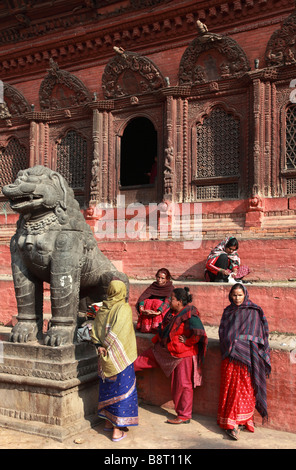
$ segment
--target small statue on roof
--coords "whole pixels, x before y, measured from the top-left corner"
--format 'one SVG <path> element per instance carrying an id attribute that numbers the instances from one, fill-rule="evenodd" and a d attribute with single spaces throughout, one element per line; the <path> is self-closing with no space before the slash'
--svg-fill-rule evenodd
<path id="1" fill-rule="evenodd" d="M 199 20 L 197 20 L 196 25 L 198 33 L 199 39 L 201 42 L 205 42 L 212 41 L 212 42 L 222 40 L 222 36 L 218 34 L 212 33 L 209 32 L 207 26 Z"/>

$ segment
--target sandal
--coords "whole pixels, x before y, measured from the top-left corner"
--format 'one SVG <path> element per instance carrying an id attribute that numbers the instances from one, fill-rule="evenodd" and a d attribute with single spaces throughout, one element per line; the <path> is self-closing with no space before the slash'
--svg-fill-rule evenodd
<path id="1" fill-rule="evenodd" d="M 118 438 L 112 438 L 113 443 L 114 442 L 118 442 L 125 438 L 127 435 L 124 431 L 121 431 L 122 435 Z"/>
<path id="2" fill-rule="evenodd" d="M 182 420 L 183 419 L 176 417 L 178 418 L 172 419 L 167 419 L 167 421 L 166 422 L 170 424 L 186 424 L 190 423 L 190 419 Z"/>
<path id="3" fill-rule="evenodd" d="M 232 439 L 237 440 L 239 439 L 239 430 L 238 428 L 235 428 L 231 429 L 227 429 L 226 431 L 227 435 L 231 437 Z"/>
<path id="4" fill-rule="evenodd" d="M 103 429 L 103 431 L 108 432 L 113 431 L 114 427 L 109 427 L 105 426 Z M 128 427 L 125 427 L 121 428 L 122 431 L 127 432 L 129 430 Z"/>

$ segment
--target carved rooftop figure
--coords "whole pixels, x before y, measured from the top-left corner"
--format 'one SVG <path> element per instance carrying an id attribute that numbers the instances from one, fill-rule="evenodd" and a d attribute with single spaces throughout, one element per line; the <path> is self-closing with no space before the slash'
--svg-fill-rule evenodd
<path id="1" fill-rule="evenodd" d="M 74 198 L 73 191 L 61 175 L 50 169 L 40 165 L 19 172 L 14 183 L 3 187 L 3 193 L 9 199 L 12 209 L 20 214 L 15 235 L 11 238 L 11 248 L 12 270 L 18 310 L 18 323 L 12 328 L 11 341 L 16 342 L 34 341 L 42 338 L 43 314 L 43 281 L 50 284 L 52 319 L 44 340 L 46 345 L 57 346 L 71 343 L 75 340 L 79 310 L 86 310 L 88 303 L 103 300 L 109 283 L 114 277 L 125 281 L 128 291 L 128 279 L 126 275 L 117 271 L 114 265 L 100 251 L 91 230 L 80 211 L 78 202 Z"/>

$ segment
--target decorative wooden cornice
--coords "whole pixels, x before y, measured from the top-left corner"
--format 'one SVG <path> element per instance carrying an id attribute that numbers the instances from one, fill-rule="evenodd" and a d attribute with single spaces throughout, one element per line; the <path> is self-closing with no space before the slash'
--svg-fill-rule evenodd
<path id="1" fill-rule="evenodd" d="M 114 109 L 115 105 L 114 101 L 112 100 L 97 100 L 95 96 L 92 101 L 87 103 L 86 106 L 87 107 L 93 110 L 97 109 L 98 110 L 102 111 L 106 110 L 110 110 Z"/>
<path id="2" fill-rule="evenodd" d="M 192 88 L 191 85 L 182 85 L 180 86 L 172 86 L 164 88 L 160 90 L 160 93 L 165 96 L 172 96 L 185 97 L 190 96 Z"/>
<path id="3" fill-rule="evenodd" d="M 0 46 L 4 44 L 15 43 L 40 38 L 52 33 L 56 34 L 69 28 L 74 28 L 93 23 L 97 24 L 103 23 L 124 14 L 130 14 L 144 9 L 164 5 L 171 2 L 171 0 L 132 0 L 124 2 L 120 0 L 70 0 L 53 0 L 47 4 L 45 2 L 28 0 L 16 1 L 11 1 L 7 2 L 7 7 L 0 10 L 0 20 L 2 27 L 0 30 Z"/>
<path id="4" fill-rule="evenodd" d="M 198 2 L 191 0 L 183 2 L 175 2 L 163 0 L 130 0 L 129 7 L 122 7 L 120 11 L 113 9 L 112 23 L 108 12 L 104 13 L 104 6 L 91 10 L 94 16 L 87 19 L 81 14 L 72 11 L 67 14 L 73 21 L 62 21 L 65 17 L 53 17 L 45 23 L 46 27 L 42 28 L 42 42 L 39 35 L 32 32 L 30 38 L 24 38 L 17 46 L 9 47 L 12 40 L 7 39 L 4 50 L 0 52 L 2 59 L 0 63 L 0 74 L 2 78 L 21 76 L 46 69 L 50 58 L 56 61 L 61 66 L 72 67 L 73 63 L 88 62 L 105 63 L 112 55 L 113 47 L 121 47 L 128 50 L 139 51 L 158 48 L 160 44 L 190 42 L 195 35 L 195 24 L 198 19 L 205 23 L 211 31 L 217 32 L 238 27 L 242 30 L 252 22 L 258 23 L 264 19 L 267 26 L 278 15 L 289 15 L 294 9 L 294 0 L 215 0 L 210 2 L 204 1 Z M 30 40 L 30 52 L 26 47 L 26 40 Z M 154 7 L 152 11 L 147 9 L 151 2 Z M 4 29 L 0 30 L 0 34 L 8 35 Z M 140 13 L 131 16 L 131 11 Z M 89 4 L 94 2 L 84 2 Z"/>
<path id="5" fill-rule="evenodd" d="M 63 109 L 58 109 L 47 111 L 31 111 L 24 114 L 23 117 L 26 121 L 33 122 L 31 121 L 38 122 L 44 122 L 50 123 L 64 121 L 69 118 L 76 119 L 81 119 L 91 114 L 87 106 L 75 107 L 71 107 Z"/>

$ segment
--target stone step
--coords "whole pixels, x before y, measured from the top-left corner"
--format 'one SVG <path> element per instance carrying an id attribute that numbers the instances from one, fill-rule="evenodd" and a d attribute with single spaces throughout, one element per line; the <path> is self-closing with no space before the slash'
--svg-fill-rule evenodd
<path id="1" fill-rule="evenodd" d="M 269 342 L 270 348 L 276 350 L 296 354 L 296 334 L 283 334 L 276 332 L 270 332 L 269 337 Z M 218 345 L 219 341 L 219 335 L 217 326 L 212 326 L 206 325 L 205 328 L 207 335 L 209 343 L 212 344 Z M 9 337 L 11 332 L 12 327 L 10 326 L 0 325 L 0 340 L 5 341 L 9 341 Z M 154 335 L 153 333 L 143 333 L 136 331 L 137 339 L 139 343 L 144 342 L 146 346 L 151 340 Z M 296 361 L 296 355 L 294 360 Z M 133 324 L 136 326 L 136 323 Z"/>
<path id="2" fill-rule="evenodd" d="M 204 239 L 193 242 L 167 240 L 131 241 L 98 241 L 98 245 L 101 250 L 116 266 L 119 270 L 123 271 L 131 278 L 145 279 L 154 277 L 158 267 L 167 267 L 175 279 L 193 279 L 202 281 L 204 277 L 204 270 L 207 257 L 210 252 L 221 240 L 216 238 Z M 249 281 L 287 281 L 291 279 L 296 279 L 296 238 L 258 238 L 254 232 L 254 238 L 243 239 L 239 237 L 239 254 L 242 264 L 249 267 L 250 273 L 245 279 Z M 0 274 L 11 274 L 11 263 L 9 243 L 0 244 Z"/>
<path id="3" fill-rule="evenodd" d="M 277 215 L 269 215 L 268 217 L 264 217 L 263 220 L 262 225 L 262 229 L 264 230 L 272 229 L 277 227 L 281 229 L 283 231 L 284 228 L 290 228 L 290 229 L 295 231 L 296 220 L 295 215 L 283 215 L 279 216 Z"/>
<path id="4" fill-rule="evenodd" d="M 271 331 L 269 334 L 269 344 L 271 349 L 296 354 L 296 334 L 292 334 L 286 333 L 288 334 L 279 333 L 275 331 Z M 212 326 L 206 325 L 205 328 L 209 341 L 210 342 L 219 342 L 219 326 Z M 143 338 L 144 333 L 139 333 Z"/>
<path id="5" fill-rule="evenodd" d="M 287 333 L 296 334 L 296 281 L 286 282 L 258 282 L 244 285 L 248 290 L 250 299 L 255 303 L 261 306 L 265 314 L 268 321 L 270 331 L 286 334 Z M 211 283 L 185 280 L 181 281 L 177 280 L 173 282 L 175 287 L 181 287 L 188 286 L 193 296 L 193 303 L 197 308 L 204 325 L 213 326 L 218 326 L 224 309 L 229 303 L 228 295 L 231 288 L 231 284 L 219 283 Z M 2 275 L 0 278 L 0 323 L 7 325 L 15 322 L 17 310 L 12 277 Z M 137 319 L 137 313 L 135 307 L 137 300 L 146 287 L 148 287 L 153 280 L 142 280 L 130 279 L 130 294 L 129 301 L 132 308 L 134 321 Z M 44 321 L 50 320 L 50 299 L 49 286 L 45 283 L 44 302 Z"/>
<path id="6" fill-rule="evenodd" d="M 154 277 L 158 267 L 166 267 L 175 279 L 186 279 L 204 280 L 204 271 L 207 257 L 210 252 L 222 239 L 203 239 L 195 242 L 169 241 L 152 241 L 99 242 L 99 248 L 111 261 L 121 263 L 123 271 L 130 277 L 142 279 Z M 250 272 L 246 279 L 252 281 L 280 281 L 292 279 L 296 279 L 296 264 L 295 260 L 296 246 L 296 239 L 286 238 L 257 238 L 239 239 L 239 248 L 238 252 L 241 259 L 241 264 L 249 266 Z"/>
<path id="7" fill-rule="evenodd" d="M 284 333 L 296 334 L 296 281 L 289 282 L 258 282 L 244 285 L 248 291 L 250 299 L 262 308 L 268 321 L 270 331 L 274 331 Z M 215 326 L 219 325 L 224 308 L 229 304 L 229 292 L 232 285 L 225 283 L 213 283 L 190 281 L 173 281 L 175 287 L 189 287 L 193 297 L 193 303 L 197 308 L 200 314 L 201 319 L 205 325 Z M 130 280 L 131 284 L 130 291 L 130 303 L 136 317 L 136 312 L 134 306 L 138 298 L 151 281 Z"/>

